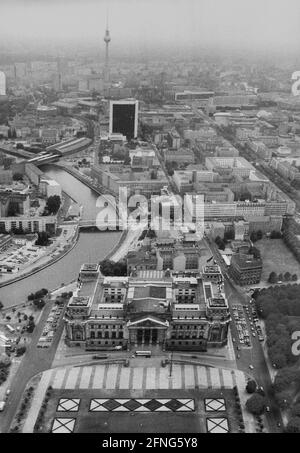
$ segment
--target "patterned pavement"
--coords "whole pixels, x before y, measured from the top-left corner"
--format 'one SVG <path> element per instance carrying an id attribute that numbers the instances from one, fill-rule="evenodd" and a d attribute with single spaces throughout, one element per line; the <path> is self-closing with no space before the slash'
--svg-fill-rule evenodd
<path id="1" fill-rule="evenodd" d="M 223 399 L 205 399 L 205 410 L 208 412 L 219 412 L 226 411 L 225 400 Z"/>
<path id="2" fill-rule="evenodd" d="M 57 412 L 62 412 L 60 411 L 69 412 L 78 412 L 79 409 L 80 399 L 73 399 L 61 398 L 59 401 L 57 408 Z"/>
<path id="3" fill-rule="evenodd" d="M 169 375 L 170 371 L 168 367 L 135 367 L 127 368 L 120 365 L 109 364 L 105 365 L 86 366 L 66 368 L 60 368 L 51 370 L 50 384 L 57 389 L 102 389 L 113 390 L 132 389 L 136 390 L 175 389 L 210 388 L 231 388 L 237 384 L 237 381 L 245 382 L 245 378 L 242 372 L 235 370 L 228 370 L 203 366 L 174 364 L 171 378 Z"/>
<path id="4" fill-rule="evenodd" d="M 214 417 L 210 418 L 206 419 L 207 428 L 207 432 L 210 433 L 229 433 L 229 427 L 227 418 L 221 417 L 223 418 L 219 418 Z"/>
<path id="5" fill-rule="evenodd" d="M 76 419 L 74 418 L 55 418 L 53 422 L 52 428 L 51 431 L 53 433 L 72 433 L 74 430 L 75 423 Z"/>
<path id="6" fill-rule="evenodd" d="M 90 411 L 95 412 L 166 412 L 190 412 L 195 410 L 194 400 L 192 399 L 169 398 L 165 399 L 160 398 L 144 399 L 115 399 L 92 399 L 90 405 Z"/>

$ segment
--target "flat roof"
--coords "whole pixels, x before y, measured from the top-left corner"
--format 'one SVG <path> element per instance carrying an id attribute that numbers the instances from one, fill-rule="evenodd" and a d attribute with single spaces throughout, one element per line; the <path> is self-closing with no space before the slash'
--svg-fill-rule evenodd
<path id="1" fill-rule="evenodd" d="M 88 306 L 90 298 L 89 296 L 73 296 L 73 298 L 69 301 L 68 306 Z"/>
<path id="2" fill-rule="evenodd" d="M 92 264 L 86 263 L 82 265 L 81 270 L 82 271 L 97 271 L 99 268 L 99 264 L 96 263 Z"/>
<path id="3" fill-rule="evenodd" d="M 134 298 L 137 299 L 149 298 L 164 299 L 166 298 L 166 287 L 162 286 L 148 286 L 144 287 L 135 287 L 134 290 Z"/>

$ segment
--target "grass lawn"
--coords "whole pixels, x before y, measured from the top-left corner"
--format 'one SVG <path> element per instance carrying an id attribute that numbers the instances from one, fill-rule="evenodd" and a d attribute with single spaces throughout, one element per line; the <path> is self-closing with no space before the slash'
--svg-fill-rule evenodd
<path id="1" fill-rule="evenodd" d="M 234 391 L 226 389 L 157 390 L 138 391 L 122 390 L 115 391 L 105 390 L 79 390 L 54 390 L 51 398 L 48 402 L 41 429 L 35 432 L 51 432 L 54 418 L 74 417 L 76 419 L 74 432 L 83 433 L 190 433 L 206 433 L 206 417 L 226 417 L 228 421 L 230 432 L 238 432 L 239 426 L 239 418 L 236 409 Z M 91 398 L 190 398 L 195 400 L 195 411 L 187 412 L 88 412 Z M 78 412 L 56 412 L 60 398 L 81 398 Z M 204 398 L 221 398 L 225 400 L 226 412 L 205 412 Z"/>
<path id="2" fill-rule="evenodd" d="M 293 274 L 297 274 L 300 279 L 300 265 L 293 255 L 291 251 L 287 248 L 282 239 L 273 239 L 273 240 L 265 238 L 255 243 L 255 246 L 261 251 L 261 255 L 263 260 L 263 266 L 262 281 L 267 281 L 271 272 L 273 271 L 277 273 L 277 275 L 281 273 L 290 272 L 293 276 Z"/>

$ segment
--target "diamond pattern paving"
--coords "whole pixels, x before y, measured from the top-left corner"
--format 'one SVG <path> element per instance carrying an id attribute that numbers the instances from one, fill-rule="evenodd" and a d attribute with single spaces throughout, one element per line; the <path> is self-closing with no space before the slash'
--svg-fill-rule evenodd
<path id="1" fill-rule="evenodd" d="M 208 412 L 213 412 L 211 411 L 218 412 L 226 411 L 225 400 L 223 399 L 205 399 L 205 410 Z"/>
<path id="2" fill-rule="evenodd" d="M 72 433 L 74 429 L 75 423 L 76 418 L 55 418 L 53 422 L 51 433 Z"/>
<path id="3" fill-rule="evenodd" d="M 152 399 L 150 400 L 143 405 L 152 412 L 156 411 L 156 410 L 162 406 L 162 405 L 159 401 L 155 399 Z"/>
<path id="4" fill-rule="evenodd" d="M 108 411 L 112 411 L 115 410 L 121 406 L 121 404 L 115 400 L 113 399 L 109 399 L 104 402 L 103 405 Z"/>
<path id="5" fill-rule="evenodd" d="M 61 400 L 60 398 L 57 408 L 57 412 L 78 412 L 79 409 L 80 399 L 68 399 L 62 398 Z"/>
<path id="6" fill-rule="evenodd" d="M 195 411 L 194 400 L 190 399 L 174 399 L 170 398 L 166 399 L 158 399 L 92 399 L 90 403 L 90 407 L 89 410 L 94 412 L 103 411 L 112 411 L 116 412 L 120 411 L 139 412 L 150 412 L 167 411 L 172 412 Z"/>
<path id="7" fill-rule="evenodd" d="M 141 403 L 140 403 L 137 401 L 133 399 L 129 400 L 127 400 L 129 401 L 124 403 L 124 407 L 130 411 L 134 411 L 140 407 L 141 407 Z"/>
<path id="8" fill-rule="evenodd" d="M 228 433 L 229 431 L 228 421 L 227 418 L 207 418 L 206 422 L 207 424 L 207 429 L 208 433 Z"/>

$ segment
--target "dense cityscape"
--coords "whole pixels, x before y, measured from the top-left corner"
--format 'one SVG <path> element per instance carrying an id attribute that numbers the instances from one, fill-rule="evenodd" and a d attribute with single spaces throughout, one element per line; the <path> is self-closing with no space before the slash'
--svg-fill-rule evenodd
<path id="1" fill-rule="evenodd" d="M 300 90 L 300 59 L 292 50 L 281 52 L 205 49 L 205 44 L 174 48 L 147 44 L 139 34 L 134 39 L 142 41 L 123 51 L 111 7 L 103 3 L 97 33 L 97 43 L 84 42 L 76 48 L 69 42 L 58 49 L 37 41 L 30 51 L 7 39 L 0 48 L 0 433 L 300 433 Z"/>

